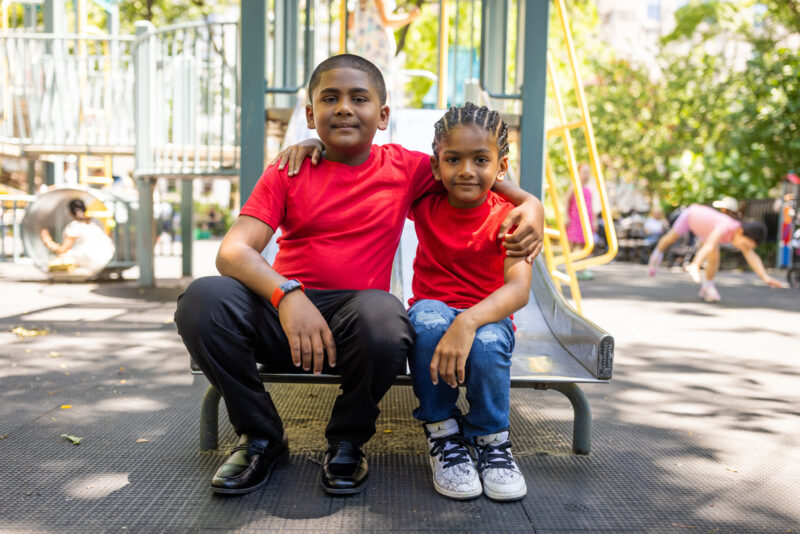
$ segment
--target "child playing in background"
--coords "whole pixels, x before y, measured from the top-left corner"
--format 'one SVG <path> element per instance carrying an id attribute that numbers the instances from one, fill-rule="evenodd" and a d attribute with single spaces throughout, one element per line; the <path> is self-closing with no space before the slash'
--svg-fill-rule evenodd
<path id="1" fill-rule="evenodd" d="M 686 270 L 695 283 L 701 283 L 699 295 L 705 302 L 716 302 L 720 300 L 720 295 L 714 284 L 714 279 L 719 268 L 720 258 L 719 245 L 728 243 L 740 251 L 749 265 L 764 283 L 771 287 L 779 288 L 784 286 L 781 282 L 767 274 L 762 262 L 754 249 L 766 238 L 766 228 L 763 223 L 750 221 L 742 222 L 710 207 L 697 204 L 693 204 L 682 212 L 671 228 L 658 242 L 649 259 L 648 272 L 650 276 L 655 276 L 663 258 L 664 252 L 683 235 L 690 231 L 696 235 L 703 243 Z M 705 278 L 701 281 L 700 269 L 707 259 Z"/>
<path id="2" fill-rule="evenodd" d="M 409 316 L 417 335 L 409 359 L 414 391 L 420 403 L 413 416 L 422 422 L 429 446 L 434 488 L 441 494 L 456 499 L 474 498 L 485 492 L 491 499 L 504 501 L 520 499 L 526 494 L 525 479 L 513 460 L 509 435 L 510 358 L 516 341 L 510 315 L 528 303 L 532 268 L 524 259 L 507 257 L 497 238 L 497 229 L 513 205 L 490 190 L 507 171 L 507 126 L 495 111 L 468 103 L 462 108 L 452 108 L 436 123 L 431 162 L 435 179 L 443 184 L 446 191 L 425 195 L 411 207 L 419 242 L 414 263 L 413 294 Z M 456 404 L 459 383 L 465 383 L 470 410 L 464 417 Z"/>

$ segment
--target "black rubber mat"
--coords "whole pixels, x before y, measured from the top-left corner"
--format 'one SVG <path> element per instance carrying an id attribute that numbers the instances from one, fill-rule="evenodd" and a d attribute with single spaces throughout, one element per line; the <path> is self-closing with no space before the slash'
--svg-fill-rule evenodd
<path id="1" fill-rule="evenodd" d="M 800 533 L 800 414 L 797 390 L 796 329 L 778 321 L 787 317 L 771 310 L 759 330 L 728 331 L 716 340 L 725 350 L 671 334 L 658 341 L 626 332 L 631 304 L 625 300 L 618 310 L 606 295 L 603 320 L 620 340 L 613 382 L 585 387 L 593 412 L 592 455 L 582 458 L 571 453 L 572 409 L 561 393 L 519 389 L 512 391 L 512 442 L 530 491 L 521 502 L 501 504 L 483 498 L 459 503 L 437 495 L 432 487 L 422 431 L 410 415 L 415 403 L 411 387 L 394 387 L 382 402 L 377 434 L 366 447 L 371 470 L 369 486 L 362 494 L 347 498 L 328 498 L 318 483 L 324 429 L 337 386 L 275 384 L 269 387 L 286 423 L 292 453 L 290 463 L 275 472 L 267 487 L 243 497 L 214 497 L 208 483 L 235 439 L 222 409 L 220 450 L 204 453 L 198 451 L 198 417 L 206 379 L 189 375 L 186 354 L 169 320 L 174 304 L 100 296 L 110 302 L 85 304 L 90 307 L 125 308 L 118 314 L 104 320 L 28 320 L 23 316 L 0 317 L 0 533 L 52 533 L 135 532 L 147 533 L 292 532 L 581 532 Z M 695 327 L 712 336 L 726 310 L 718 307 L 644 301 L 636 305 L 690 335 Z M 23 339 L 10 332 L 12 327 L 48 327 L 47 335 Z M 81 302 L 38 311 L 71 314 Z M 726 321 L 754 322 L 751 316 L 728 315 Z M 79 446 L 59 437 L 62 433 L 83 438 Z M 663 306 L 672 306 L 671 315 L 657 315 Z M 709 316 L 680 315 L 682 308 Z M 737 351 L 738 344 L 755 349 Z"/>

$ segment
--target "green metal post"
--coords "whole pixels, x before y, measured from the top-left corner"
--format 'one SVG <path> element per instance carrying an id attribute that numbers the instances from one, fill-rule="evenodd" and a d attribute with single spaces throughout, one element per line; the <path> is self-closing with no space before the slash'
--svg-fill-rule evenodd
<path id="1" fill-rule="evenodd" d="M 572 405 L 574 413 L 573 434 L 573 451 L 577 454 L 582 455 L 586 455 L 590 454 L 591 448 L 591 434 L 592 428 L 591 411 L 588 401 L 583 392 L 577 384 L 573 383 L 564 383 L 562 384 L 551 384 L 549 387 L 564 394 L 570 401 Z"/>
<path id="2" fill-rule="evenodd" d="M 241 153 L 240 176 L 240 203 L 244 205 L 263 171 L 264 163 L 265 121 L 265 87 L 266 29 L 267 0 L 241 0 L 240 46 L 241 112 Z"/>
<path id="3" fill-rule="evenodd" d="M 182 276 L 192 276 L 193 224 L 193 180 L 188 179 L 181 182 L 181 236 L 182 258 Z"/>
<path id="4" fill-rule="evenodd" d="M 522 188 L 541 198 L 543 194 L 545 135 L 545 110 L 548 32 L 549 0 L 526 0 L 525 9 L 525 36 L 522 93 L 522 115 L 520 119 L 520 184 Z"/>
<path id="5" fill-rule="evenodd" d="M 148 169 L 152 167 L 152 137 L 156 122 L 155 109 L 149 104 L 153 101 L 154 87 L 154 51 L 151 39 L 147 38 L 141 41 L 135 51 L 134 61 L 135 81 L 136 85 L 134 95 L 135 137 L 135 153 L 136 167 L 140 169 Z M 140 268 L 139 287 L 154 287 L 153 182 L 150 177 L 142 177 L 137 180 L 137 187 L 139 199 L 136 222 L 137 260 Z M 153 30 L 153 25 L 146 21 L 137 21 L 135 27 L 137 36 L 142 36 Z"/>
<path id="6" fill-rule="evenodd" d="M 35 165 L 36 161 L 28 161 L 27 170 L 27 188 L 28 194 L 32 195 L 36 193 L 35 188 L 35 176 L 36 172 Z"/>
<path id="7" fill-rule="evenodd" d="M 506 66 L 507 26 L 509 9 L 508 4 L 509 0 L 483 0 L 483 9 L 481 23 L 482 32 L 481 39 L 482 46 L 481 55 L 481 63 L 483 67 L 485 90 L 495 93 L 505 93 Z"/>

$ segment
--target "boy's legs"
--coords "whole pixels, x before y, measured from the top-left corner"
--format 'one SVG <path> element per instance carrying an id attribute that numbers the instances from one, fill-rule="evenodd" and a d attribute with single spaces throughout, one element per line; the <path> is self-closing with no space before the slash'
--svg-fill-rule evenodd
<path id="1" fill-rule="evenodd" d="M 423 422 L 423 427 L 429 446 L 431 467 L 434 487 L 440 494 L 457 499 L 467 499 L 479 496 L 482 492 L 482 487 L 467 443 L 460 431 L 461 412 L 456 405 L 459 393 L 458 388 L 452 388 L 440 379 L 437 385 L 432 384 L 429 370 L 434 351 L 441 338 L 457 315 L 457 311 L 441 302 L 432 300 L 423 300 L 414 304 L 409 312 L 409 316 L 416 332 L 416 340 L 409 357 L 413 387 L 420 404 L 413 412 L 414 417 Z"/>
<path id="2" fill-rule="evenodd" d="M 329 324 L 337 347 L 337 364 L 334 370 L 342 376 L 341 393 L 335 401 L 326 433 L 329 445 L 325 455 L 322 468 L 321 483 L 326 492 L 333 494 L 353 494 L 362 490 L 367 480 L 368 469 L 362 446 L 375 432 L 375 423 L 379 413 L 378 403 L 394 382 L 397 375 L 403 371 L 408 352 L 413 344 L 413 331 L 402 303 L 390 293 L 377 290 L 356 291 L 331 306 L 316 304 Z"/>
<path id="3" fill-rule="evenodd" d="M 208 379 L 224 398 L 230 421 L 238 435 L 247 434 L 279 441 L 283 436 L 283 426 L 273 402 L 258 376 L 257 361 L 265 356 L 261 352 L 266 350 L 273 354 L 276 362 L 288 359 L 287 366 L 292 366 L 288 344 L 275 311 L 269 303 L 232 277 L 213 276 L 196 279 L 179 298 L 175 318 L 178 330 L 190 354 Z"/>
<path id="4" fill-rule="evenodd" d="M 241 494 L 253 491 L 266 483 L 273 468 L 288 457 L 288 445 L 280 418 L 270 396 L 265 390 L 257 371 L 257 354 L 278 362 L 290 360 L 288 343 L 277 319 L 277 314 L 270 304 L 233 278 L 216 276 L 196 279 L 179 298 L 175 319 L 178 330 L 188 350 L 211 383 L 224 398 L 230 421 L 240 438 L 231 455 L 215 474 L 211 483 L 213 492 L 228 494 Z"/>
<path id="5" fill-rule="evenodd" d="M 318 306 L 329 324 L 337 347 L 337 364 L 334 371 L 342 376 L 341 393 L 334 403 L 330 421 L 326 429 L 326 437 L 330 442 L 347 441 L 362 444 L 369 440 L 375 432 L 375 423 L 379 413 L 378 403 L 394 382 L 398 374 L 405 372 L 405 362 L 414 340 L 413 331 L 406 312 L 401 302 L 388 292 L 377 290 L 364 290 L 354 292 L 334 306 Z"/>

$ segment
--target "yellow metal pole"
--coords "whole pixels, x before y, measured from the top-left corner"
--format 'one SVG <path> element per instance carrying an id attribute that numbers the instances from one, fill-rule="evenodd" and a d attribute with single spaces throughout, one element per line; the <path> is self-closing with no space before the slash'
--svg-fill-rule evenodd
<path id="1" fill-rule="evenodd" d="M 573 252 L 568 250 L 564 250 L 565 256 L 568 252 L 572 259 L 580 259 L 590 255 L 594 247 L 593 230 L 590 223 L 589 215 L 583 192 L 583 187 L 580 178 L 572 139 L 568 129 L 561 129 L 560 133 L 562 137 L 567 158 L 573 190 L 578 209 L 581 228 L 584 239 L 584 245 L 580 250 Z M 551 56 L 547 55 L 547 64 L 548 76 L 554 96 L 560 124 L 566 124 L 566 114 L 555 72 Z"/>
<path id="2" fill-rule="evenodd" d="M 559 239 L 564 252 L 563 256 L 567 275 L 569 279 L 569 285 L 575 307 L 578 313 L 582 313 L 581 302 L 581 295 L 575 272 L 574 265 L 568 252 L 569 244 L 566 238 L 566 231 L 563 217 L 562 217 L 549 158 L 545 157 L 545 173 L 547 181 L 547 185 L 550 196 L 557 229 L 560 235 Z M 559 279 L 552 274 L 557 272 L 556 264 L 550 267 L 551 276 L 556 280 Z M 545 255 L 549 263 L 553 262 L 552 251 Z M 549 240 L 546 233 L 546 239 Z"/>
<path id="3" fill-rule="evenodd" d="M 557 0 L 556 3 L 570 61 L 572 75 L 575 88 L 576 97 L 584 125 L 584 133 L 589 151 L 590 162 L 600 197 L 602 214 L 604 220 L 606 236 L 608 244 L 608 251 L 602 255 L 584 259 L 575 263 L 575 267 L 579 269 L 593 265 L 597 265 L 606 263 L 615 257 L 618 250 L 618 245 L 611 215 L 611 211 L 599 162 L 599 156 L 597 150 L 593 129 L 591 125 L 583 87 L 577 69 L 575 58 L 575 51 L 566 14 L 564 0 Z"/>
<path id="4" fill-rule="evenodd" d="M 343 55 L 346 51 L 346 44 L 347 22 L 347 9 L 346 0 L 340 0 L 340 21 L 339 44 L 339 53 Z"/>
<path id="5" fill-rule="evenodd" d="M 440 0 L 439 51 L 438 88 L 438 93 L 437 104 L 439 109 L 445 109 L 447 100 L 447 52 L 449 43 L 448 28 L 448 4 L 447 0 Z"/>

